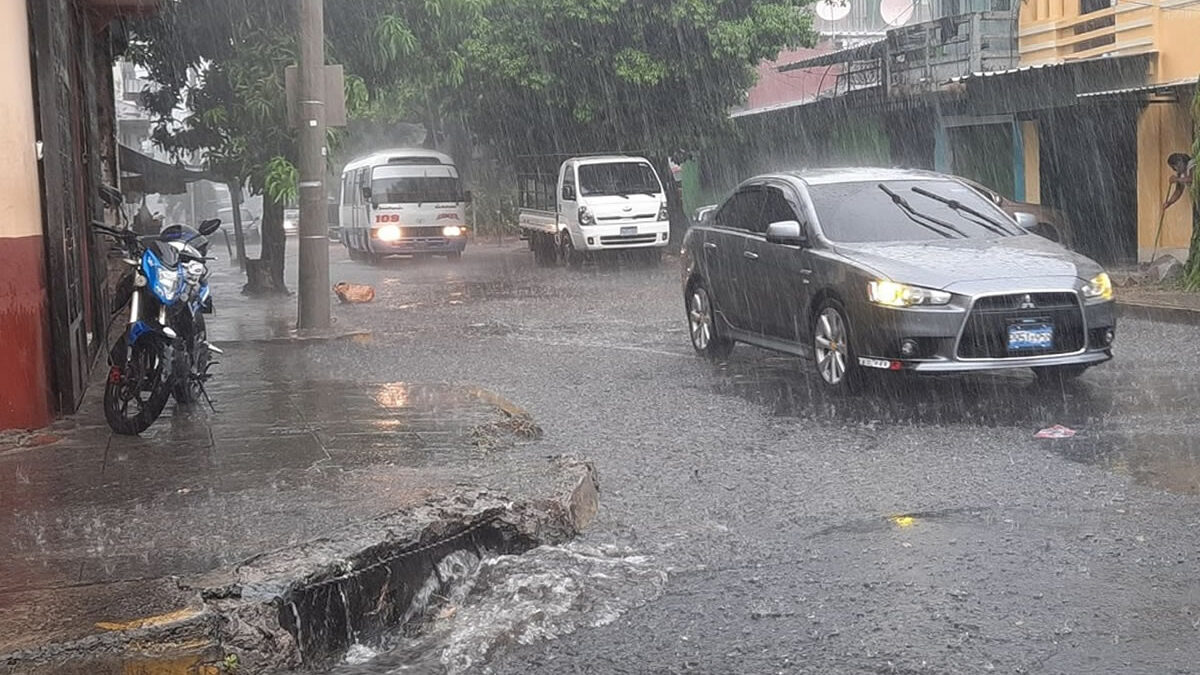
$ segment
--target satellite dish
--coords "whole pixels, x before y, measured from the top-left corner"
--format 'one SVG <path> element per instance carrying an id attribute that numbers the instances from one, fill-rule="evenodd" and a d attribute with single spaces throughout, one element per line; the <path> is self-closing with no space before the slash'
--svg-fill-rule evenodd
<path id="1" fill-rule="evenodd" d="M 818 17 L 825 21 L 833 22 L 841 20 L 848 16 L 851 10 L 848 0 L 819 0 L 815 5 L 815 10 Z"/>
<path id="2" fill-rule="evenodd" d="M 895 27 L 905 25 L 912 19 L 918 0 L 881 0 L 879 7 L 879 13 L 884 22 L 890 26 Z"/>

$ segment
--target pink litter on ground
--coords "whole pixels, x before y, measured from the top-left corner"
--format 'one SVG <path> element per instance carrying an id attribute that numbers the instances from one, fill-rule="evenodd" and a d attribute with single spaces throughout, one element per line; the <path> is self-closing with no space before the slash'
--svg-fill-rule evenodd
<path id="1" fill-rule="evenodd" d="M 1069 438 L 1075 436 L 1077 431 L 1061 425 L 1054 425 L 1054 426 L 1040 430 L 1035 435 L 1036 438 L 1048 438 L 1052 439 L 1063 438 Z"/>

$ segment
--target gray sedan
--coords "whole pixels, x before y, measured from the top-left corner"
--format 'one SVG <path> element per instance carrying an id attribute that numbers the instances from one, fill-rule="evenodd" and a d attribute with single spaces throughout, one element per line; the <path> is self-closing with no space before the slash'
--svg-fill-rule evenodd
<path id="1" fill-rule="evenodd" d="M 1115 319 L 1112 283 L 1099 264 L 1034 234 L 959 180 L 937 173 L 880 169 L 841 169 L 764 175 L 743 182 L 709 219 L 690 230 L 684 241 L 683 290 L 693 348 L 702 355 L 723 359 L 737 341 L 811 358 L 822 381 L 833 388 L 857 388 L 866 369 L 926 373 L 1031 367 L 1039 377 L 1057 380 L 1074 377 L 1111 358 Z"/>

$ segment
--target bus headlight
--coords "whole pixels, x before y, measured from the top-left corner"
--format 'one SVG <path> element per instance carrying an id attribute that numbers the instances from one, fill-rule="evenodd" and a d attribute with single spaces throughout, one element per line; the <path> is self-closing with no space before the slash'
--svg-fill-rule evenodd
<path id="1" fill-rule="evenodd" d="M 400 240 L 403 234 L 401 228 L 395 225 L 386 225 L 379 228 L 376 232 L 376 238 L 384 242 L 394 242 Z"/>
<path id="2" fill-rule="evenodd" d="M 442 232 L 443 236 L 448 237 L 460 237 L 463 233 L 463 228 L 457 225 L 450 225 L 443 227 Z"/>

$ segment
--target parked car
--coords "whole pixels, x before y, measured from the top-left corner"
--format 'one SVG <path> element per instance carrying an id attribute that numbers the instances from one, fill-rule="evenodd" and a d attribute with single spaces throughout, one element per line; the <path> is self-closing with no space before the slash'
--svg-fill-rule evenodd
<path id="1" fill-rule="evenodd" d="M 283 228 L 286 236 L 293 236 L 298 235 L 299 227 L 299 209 L 295 208 L 289 208 L 284 210 L 283 224 Z"/>
<path id="2" fill-rule="evenodd" d="M 260 235 L 260 227 L 259 218 L 246 208 L 241 208 L 242 231 L 246 241 L 251 243 L 259 241 Z M 232 207 L 225 207 L 218 210 L 217 216 L 221 221 L 222 230 L 232 240 L 234 233 L 233 211 Z"/>
<path id="3" fill-rule="evenodd" d="M 1012 200 L 979 183 L 960 177 L 961 181 L 978 191 L 994 204 L 1009 215 L 1016 218 L 1018 214 L 1029 214 L 1033 220 L 1027 229 L 1038 235 L 1059 243 L 1069 249 L 1076 249 L 1076 235 L 1070 219 L 1059 210 L 1048 206 Z"/>
<path id="4" fill-rule="evenodd" d="M 692 228 L 684 241 L 683 288 L 692 344 L 699 354 L 722 359 L 738 341 L 811 358 L 822 381 L 832 388 L 855 389 L 865 369 L 926 373 L 1031 367 L 1041 378 L 1066 379 L 1111 358 L 1116 320 L 1111 281 L 1100 265 L 1053 242 L 1023 231 L 1016 221 L 963 181 L 937 173 L 882 169 L 839 169 L 763 175 L 744 182 L 717 210 L 712 221 Z"/>

